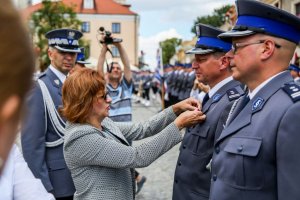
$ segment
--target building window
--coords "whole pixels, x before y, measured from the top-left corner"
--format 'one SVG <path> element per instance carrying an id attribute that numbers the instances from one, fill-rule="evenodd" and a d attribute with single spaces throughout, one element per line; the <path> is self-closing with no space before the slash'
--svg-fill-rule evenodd
<path id="1" fill-rule="evenodd" d="M 111 49 L 113 57 L 120 57 L 120 55 L 117 47 L 113 46 L 112 45 L 112 49 Z"/>
<path id="2" fill-rule="evenodd" d="M 275 7 L 280 8 L 281 8 L 281 4 L 279 0 L 275 1 L 271 4 Z"/>
<path id="3" fill-rule="evenodd" d="M 84 9 L 94 9 L 94 0 L 84 0 Z"/>
<path id="4" fill-rule="evenodd" d="M 296 3 L 298 4 L 295 4 L 295 8 L 296 14 L 295 12 L 296 16 L 300 17 L 300 3 Z"/>
<path id="5" fill-rule="evenodd" d="M 121 32 L 120 27 L 120 23 L 112 23 L 112 33 L 120 33 Z"/>
<path id="6" fill-rule="evenodd" d="M 83 22 L 81 27 L 81 31 L 85 33 L 89 33 L 90 31 L 90 22 Z"/>

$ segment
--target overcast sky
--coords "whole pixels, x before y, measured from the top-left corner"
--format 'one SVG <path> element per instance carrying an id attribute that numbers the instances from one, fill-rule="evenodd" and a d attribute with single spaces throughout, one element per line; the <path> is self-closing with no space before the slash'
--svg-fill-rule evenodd
<path id="1" fill-rule="evenodd" d="M 199 16 L 203 16 L 212 14 L 213 10 L 227 4 L 234 4 L 234 0 L 127 0 L 128 4 L 131 4 L 131 10 L 137 12 L 140 17 L 140 27 L 139 48 L 145 52 L 145 62 L 153 66 L 157 65 L 155 59 L 159 41 L 174 37 L 180 38 L 184 40 L 190 40 L 194 35 L 191 31 L 195 19 Z"/>

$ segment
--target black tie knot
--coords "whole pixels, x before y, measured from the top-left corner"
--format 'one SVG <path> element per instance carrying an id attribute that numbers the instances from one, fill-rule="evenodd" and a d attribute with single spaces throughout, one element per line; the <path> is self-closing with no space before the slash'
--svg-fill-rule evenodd
<path id="1" fill-rule="evenodd" d="M 209 96 L 207 92 L 203 99 L 202 103 L 202 107 L 204 107 L 204 106 L 209 99 Z"/>

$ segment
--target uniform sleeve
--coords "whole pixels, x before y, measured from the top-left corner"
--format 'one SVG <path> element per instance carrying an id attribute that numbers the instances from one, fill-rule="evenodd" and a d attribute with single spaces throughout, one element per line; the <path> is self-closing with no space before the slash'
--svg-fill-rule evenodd
<path id="1" fill-rule="evenodd" d="M 300 139 L 300 122 L 299 124 L 300 116 L 300 101 L 291 106 L 283 117 L 278 130 L 276 149 L 277 159 L 276 158 L 277 170 L 277 178 L 278 196 L 278 200 L 295 199 L 299 199 L 300 195 L 299 184 L 300 186 L 300 155 L 299 157 L 300 147 L 299 143 Z"/>
<path id="2" fill-rule="evenodd" d="M 39 199 L 48 200 L 55 200 L 54 196 L 51 194 L 47 192 L 42 183 L 40 180 L 35 178 L 29 168 L 18 148 L 15 145 L 12 153 L 13 153 L 14 164 L 13 183 L 13 191 L 14 200 L 41 200 Z"/>
<path id="3" fill-rule="evenodd" d="M 46 137 L 45 139 L 46 127 L 45 110 L 43 101 L 42 94 L 40 87 L 36 85 L 29 97 L 26 105 L 26 111 L 27 111 L 24 122 L 21 128 L 21 137 L 22 149 L 24 157 L 35 177 L 41 179 L 47 191 L 54 190 L 50 181 L 48 171 L 45 160 L 45 152 L 46 148 L 45 145 Z"/>
<path id="4" fill-rule="evenodd" d="M 168 108 L 159 113 L 152 117 L 148 120 L 144 122 L 136 123 L 116 123 L 126 139 L 130 141 L 142 139 L 154 135 L 159 132 L 161 131 L 168 125 L 176 119 L 176 117 L 171 105 L 171 107 Z"/>
<path id="5" fill-rule="evenodd" d="M 112 168 L 138 168 L 147 166 L 175 145 L 180 142 L 182 138 L 179 130 L 174 123 L 172 123 L 154 137 L 146 141 L 135 147 L 125 145 L 116 141 L 102 137 L 98 132 L 93 132 L 85 133 L 81 131 L 81 136 L 67 141 L 64 146 L 64 156 L 68 164 L 79 166 L 94 165 Z"/>

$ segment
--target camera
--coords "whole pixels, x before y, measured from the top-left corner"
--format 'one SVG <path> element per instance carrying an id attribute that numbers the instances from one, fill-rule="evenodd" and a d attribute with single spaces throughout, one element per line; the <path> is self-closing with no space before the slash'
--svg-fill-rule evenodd
<path id="1" fill-rule="evenodd" d="M 118 38 L 113 38 L 111 37 L 111 33 L 110 31 L 106 31 L 104 27 L 100 27 L 99 30 L 100 33 L 103 34 L 104 34 L 104 41 L 100 41 L 100 43 L 102 43 L 109 44 L 122 42 L 122 39 Z"/>

